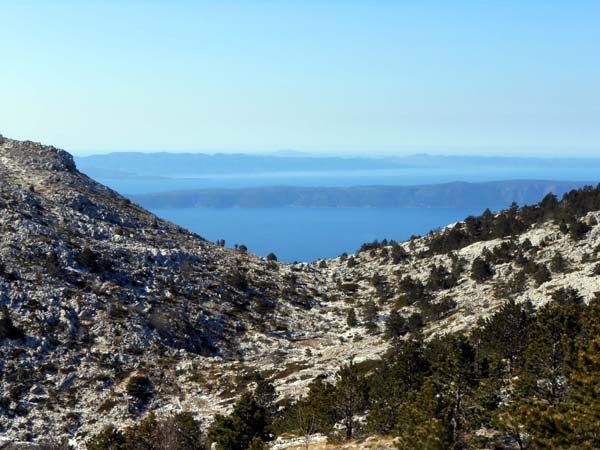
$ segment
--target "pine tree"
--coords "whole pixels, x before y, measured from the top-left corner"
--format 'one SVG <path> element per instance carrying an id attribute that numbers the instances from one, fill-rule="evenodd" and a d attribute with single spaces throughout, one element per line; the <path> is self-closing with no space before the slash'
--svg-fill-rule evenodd
<path id="1" fill-rule="evenodd" d="M 336 423 L 339 419 L 339 415 L 335 407 L 336 395 L 336 387 L 318 378 L 309 385 L 309 391 L 307 395 L 293 403 L 288 401 L 279 412 L 272 426 L 272 430 L 276 433 L 283 433 L 292 432 L 298 435 L 303 435 L 317 433 L 330 433 Z"/>
<path id="2" fill-rule="evenodd" d="M 477 383 L 476 364 L 476 351 L 466 337 L 460 335 L 443 337 L 431 342 L 429 349 L 434 373 L 432 378 L 437 384 L 440 391 L 444 393 L 450 406 L 449 413 L 453 441 L 459 442 L 462 435 L 463 424 L 467 418 L 467 412 L 466 403 Z"/>
<path id="3" fill-rule="evenodd" d="M 334 406 L 341 419 L 345 432 L 346 441 L 352 439 L 355 422 L 355 417 L 358 413 L 363 411 L 366 405 L 367 395 L 367 390 L 365 380 L 360 374 L 358 368 L 353 362 L 339 369 L 337 377 L 337 382 L 335 391 Z"/>
<path id="4" fill-rule="evenodd" d="M 170 440 L 172 448 L 176 448 L 178 450 L 200 450 L 204 449 L 202 441 L 203 434 L 201 422 L 195 419 L 191 413 L 183 412 L 184 413 L 179 413 L 166 421 L 169 423 L 172 434 Z M 166 422 L 162 421 L 162 426 L 164 426 Z"/>
<path id="5" fill-rule="evenodd" d="M 479 362 L 496 356 L 506 361 L 509 375 L 511 375 L 517 358 L 524 352 L 527 342 L 527 331 L 533 317 L 533 305 L 529 302 L 518 304 L 511 300 L 503 304 L 493 316 L 479 322 L 479 327 L 473 334 L 472 338 L 476 344 Z"/>
<path id="6" fill-rule="evenodd" d="M 86 443 L 86 449 L 89 450 L 134 450 L 126 444 L 124 434 L 112 426 L 109 426 Z"/>
<path id="7" fill-rule="evenodd" d="M 260 438 L 258 437 L 254 437 L 251 442 L 247 450 L 268 450 L 269 448 L 265 442 Z"/>
<path id="8" fill-rule="evenodd" d="M 156 446 L 156 432 L 158 425 L 156 417 L 154 413 L 150 413 L 146 418 L 129 429 L 125 434 L 125 440 L 129 448 L 140 450 L 159 450 Z"/>
<path id="9" fill-rule="evenodd" d="M 363 311 L 362 311 L 364 323 L 365 326 L 370 333 L 377 331 L 377 326 L 376 321 L 378 314 L 378 310 L 377 306 L 373 300 L 369 300 L 363 307 Z"/>
<path id="10" fill-rule="evenodd" d="M 266 412 L 264 408 L 260 406 L 252 394 L 245 392 L 236 404 L 232 413 L 228 416 L 217 415 L 213 424 L 209 429 L 208 435 L 211 441 L 215 443 L 218 450 L 246 450 L 255 437 L 265 440 L 268 436 L 266 431 L 267 423 Z"/>
<path id="11" fill-rule="evenodd" d="M 588 232 L 590 231 L 591 227 L 585 223 L 578 220 L 574 220 L 569 226 L 569 234 L 572 239 L 577 241 L 583 239 Z"/>
<path id="12" fill-rule="evenodd" d="M 410 392 L 405 398 L 399 408 L 399 414 L 395 431 L 397 438 L 397 449 L 402 450 L 446 450 L 452 447 L 451 428 L 448 418 L 448 406 L 445 402 L 445 397 L 440 394 L 435 387 L 435 383 L 431 380 L 427 380 L 421 390 Z"/>
<path id="13" fill-rule="evenodd" d="M 580 323 L 580 306 L 573 303 L 563 305 L 551 303 L 541 308 L 537 314 L 536 321 L 532 324 L 527 346 L 523 356 L 523 363 L 516 386 L 519 397 L 535 401 L 542 401 L 554 406 L 561 400 L 565 392 L 564 376 L 567 364 L 574 359 L 575 351 L 575 339 L 581 328 Z"/>
<path id="14" fill-rule="evenodd" d="M 535 403 L 521 407 L 521 417 L 531 435 L 535 448 L 550 449 L 567 449 L 590 450 L 600 448 L 600 337 L 596 337 L 585 350 L 580 353 L 576 369 L 572 371 L 568 379 L 570 390 L 566 399 L 556 404 L 541 402 Z"/>
<path id="15" fill-rule="evenodd" d="M 551 272 L 549 270 L 546 266 L 545 264 L 541 264 L 537 266 L 537 270 L 533 273 L 533 278 L 537 287 L 541 286 L 544 283 L 551 280 L 552 278 Z"/>
<path id="16" fill-rule="evenodd" d="M 368 397 L 369 401 L 367 421 L 368 428 L 376 433 L 389 434 L 397 424 L 402 400 L 409 392 L 420 389 L 422 383 L 429 366 L 423 355 L 422 342 L 410 339 L 397 342 L 397 348 L 392 357 L 378 370 L 369 378 L 369 392 Z"/>
<path id="17" fill-rule="evenodd" d="M 4 339 L 21 339 L 25 336 L 23 332 L 18 328 L 14 325 L 9 313 L 8 309 L 5 305 L 0 308 L 0 341 Z"/>

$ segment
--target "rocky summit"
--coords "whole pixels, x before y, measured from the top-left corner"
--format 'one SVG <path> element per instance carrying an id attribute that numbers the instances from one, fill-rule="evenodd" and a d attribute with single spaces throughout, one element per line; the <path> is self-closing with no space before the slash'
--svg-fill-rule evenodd
<path id="1" fill-rule="evenodd" d="M 124 427 L 153 412 L 160 416 L 184 410 L 208 422 L 217 413 L 227 413 L 243 391 L 252 389 L 258 372 L 273 383 L 280 398 L 301 396 L 314 378 L 332 379 L 342 363 L 376 360 L 389 349 L 391 340 L 406 333 L 389 327 L 391 317 L 420 318 L 407 327 L 418 327 L 426 338 L 473 328 L 480 320 L 493 314 L 508 299 L 541 307 L 561 288 L 573 287 L 588 302 L 600 289 L 598 257 L 600 240 L 599 213 L 594 207 L 581 212 L 568 224 L 547 219 L 543 204 L 529 210 L 484 215 L 477 223 L 473 218 L 404 243 L 384 242 L 365 245 L 358 254 L 310 263 L 286 264 L 252 255 L 243 247 L 229 250 L 157 217 L 78 171 L 71 156 L 65 151 L 31 142 L 22 142 L 0 137 L 0 443 L 38 443 L 50 437 L 65 438 L 77 447 L 111 423 Z"/>

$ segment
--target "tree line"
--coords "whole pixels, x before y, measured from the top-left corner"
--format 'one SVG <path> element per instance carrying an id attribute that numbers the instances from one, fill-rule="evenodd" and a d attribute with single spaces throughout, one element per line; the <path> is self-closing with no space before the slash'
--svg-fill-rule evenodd
<path id="1" fill-rule="evenodd" d="M 518 206 L 515 202 L 507 209 L 494 213 L 487 208 L 480 216 L 469 216 L 463 221 L 441 231 L 432 231 L 426 236 L 428 249 L 415 256 L 423 257 L 446 253 L 457 250 L 477 242 L 518 235 L 526 231 L 533 225 L 543 223 L 551 220 L 558 224 L 562 232 L 567 233 L 575 240 L 581 239 L 589 230 L 589 225 L 576 218 L 584 216 L 587 212 L 600 210 L 600 184 L 595 187 L 588 186 L 565 193 L 560 201 L 553 193 L 547 194 L 539 203 L 532 205 Z M 397 264 L 409 256 L 401 246 L 393 240 L 384 239 L 380 242 L 376 240 L 362 245 L 358 253 L 369 252 L 374 254 L 378 250 L 384 258 L 389 257 L 391 247 L 393 263 Z M 414 235 L 411 240 L 418 237 Z"/>
<path id="2" fill-rule="evenodd" d="M 245 393 L 235 405 L 231 415 L 217 415 L 211 426 L 205 429 L 188 415 L 168 418 L 166 424 L 151 416 L 129 430 L 108 429 L 88 442 L 87 450 L 122 449 L 201 449 L 213 442 L 218 450 L 259 450 L 277 435 L 290 433 L 303 437 L 319 432 L 327 434 L 332 441 L 342 441 L 373 434 L 396 436 L 398 449 L 407 450 L 431 450 L 481 448 L 508 449 L 600 449 L 600 411 L 598 399 L 600 395 L 600 294 L 586 304 L 577 291 L 568 288 L 557 290 L 548 304 L 535 311 L 531 304 L 507 301 L 489 318 L 481 320 L 470 333 L 446 335 L 427 340 L 417 331 L 402 339 L 396 339 L 388 353 L 380 360 L 346 364 L 339 368 L 334 378 L 318 377 L 311 383 L 307 394 L 298 400 L 284 399 L 277 402 L 274 389 L 268 380 L 260 379 L 254 391 Z M 175 447 L 160 446 L 159 440 L 143 436 L 165 436 L 170 429 Z"/>

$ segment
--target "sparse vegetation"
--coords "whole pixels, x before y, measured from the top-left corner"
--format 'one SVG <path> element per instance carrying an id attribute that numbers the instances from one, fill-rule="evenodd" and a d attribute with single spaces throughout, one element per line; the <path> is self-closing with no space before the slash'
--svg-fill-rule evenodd
<path id="1" fill-rule="evenodd" d="M 349 308 L 346 313 L 346 322 L 349 327 L 354 327 L 358 325 L 358 322 L 354 308 Z"/>
<path id="2" fill-rule="evenodd" d="M 139 375 L 130 378 L 127 383 L 126 390 L 127 394 L 131 397 L 143 403 L 144 403 L 151 399 L 153 394 L 153 387 L 151 382 L 147 376 Z"/>
<path id="3" fill-rule="evenodd" d="M 600 184 L 594 188 L 589 186 L 578 190 L 573 190 L 565 194 L 559 202 L 554 194 L 549 194 L 540 202 L 536 205 L 519 207 L 514 203 L 511 208 L 495 214 L 488 209 L 479 217 L 468 217 L 464 222 L 446 229 L 440 233 L 429 236 L 429 245 L 428 255 L 444 253 L 462 248 L 476 242 L 513 236 L 524 232 L 533 225 L 551 220 L 560 225 L 563 232 L 567 232 L 575 241 L 584 237 L 590 229 L 589 225 L 574 218 L 583 216 L 590 211 L 596 211 L 600 209 Z"/>
<path id="4" fill-rule="evenodd" d="M 25 336 L 22 330 L 21 330 L 14 325 L 8 311 L 8 308 L 4 307 L 0 309 L 0 341 L 4 339 L 21 339 Z"/>
<path id="5" fill-rule="evenodd" d="M 487 261 L 480 257 L 474 258 L 471 268 L 471 278 L 476 281 L 481 282 L 485 281 L 489 279 L 494 276 L 494 271 L 491 265 Z"/>
<path id="6" fill-rule="evenodd" d="M 122 431 L 110 426 L 97 435 L 87 441 L 86 446 L 87 450 L 178 450 L 204 450 L 208 448 L 205 444 L 206 440 L 200 422 L 194 419 L 190 413 L 180 413 L 175 415 L 158 419 L 155 415 L 151 414 L 139 423 Z"/>

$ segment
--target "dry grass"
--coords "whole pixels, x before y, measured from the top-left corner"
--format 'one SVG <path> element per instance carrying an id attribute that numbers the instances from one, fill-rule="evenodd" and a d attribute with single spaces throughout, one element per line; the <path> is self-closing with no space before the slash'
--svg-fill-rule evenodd
<path id="1" fill-rule="evenodd" d="M 392 450 L 396 449 L 394 442 L 394 438 L 377 436 L 371 437 L 341 444 L 330 444 L 323 442 L 311 443 L 309 446 L 309 450 Z M 304 445 L 292 445 L 289 447 L 285 447 L 285 450 L 305 450 Z"/>

